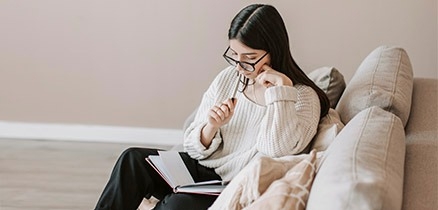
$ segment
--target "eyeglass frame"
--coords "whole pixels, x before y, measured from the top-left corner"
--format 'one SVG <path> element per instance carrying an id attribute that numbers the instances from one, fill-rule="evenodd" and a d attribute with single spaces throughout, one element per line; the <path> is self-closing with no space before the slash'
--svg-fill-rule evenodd
<path id="1" fill-rule="evenodd" d="M 261 61 L 269 52 L 267 52 L 255 62 L 253 63 L 251 63 L 243 61 L 238 61 L 226 55 L 226 54 L 230 48 L 230 46 L 228 46 L 228 47 L 224 53 L 223 56 L 226 61 L 231 65 L 235 67 L 237 67 L 237 65 L 239 65 L 245 70 L 250 72 L 254 72 L 255 70 L 255 65 Z M 244 67 L 241 63 L 244 63 L 250 65 L 252 68 L 252 70 L 249 70 Z M 235 63 L 231 63 L 230 60 L 234 62 Z"/>

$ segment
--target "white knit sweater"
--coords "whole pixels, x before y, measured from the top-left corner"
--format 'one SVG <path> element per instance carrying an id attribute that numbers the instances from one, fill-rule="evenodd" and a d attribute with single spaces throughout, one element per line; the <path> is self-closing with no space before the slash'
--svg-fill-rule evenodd
<path id="1" fill-rule="evenodd" d="M 221 176 L 223 180 L 230 180 L 254 158 L 260 156 L 279 157 L 298 153 L 305 149 L 315 134 L 320 117 L 320 104 L 316 92 L 310 87 L 298 84 L 293 87 L 287 86 L 276 86 L 268 88 L 265 93 L 266 106 L 259 105 L 251 101 L 242 93 L 238 92 L 236 96 L 237 102 L 233 116 L 229 123 L 221 127 L 215 136 L 209 148 L 204 147 L 200 140 L 202 128 L 207 124 L 207 112 L 215 105 L 221 104 L 225 100 L 231 97 L 237 80 L 236 72 L 234 67 L 229 67 L 219 73 L 203 96 L 202 100 L 194 120 L 185 132 L 184 137 L 184 149 L 192 158 L 197 159 L 201 165 L 215 169 L 216 173 Z"/>

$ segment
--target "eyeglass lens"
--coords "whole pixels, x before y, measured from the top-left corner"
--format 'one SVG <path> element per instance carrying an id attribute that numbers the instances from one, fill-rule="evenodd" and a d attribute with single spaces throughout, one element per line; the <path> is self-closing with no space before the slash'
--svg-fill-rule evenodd
<path id="1" fill-rule="evenodd" d="M 239 65 L 245 70 L 250 71 L 254 71 L 254 67 L 250 64 L 244 62 L 240 62 L 233 59 L 227 56 L 224 56 L 227 62 L 231 65 L 235 67 L 237 67 L 237 65 Z"/>

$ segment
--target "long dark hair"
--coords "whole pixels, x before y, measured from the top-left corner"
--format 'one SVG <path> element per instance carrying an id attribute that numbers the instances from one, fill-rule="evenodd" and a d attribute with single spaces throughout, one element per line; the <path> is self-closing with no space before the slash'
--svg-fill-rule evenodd
<path id="1" fill-rule="evenodd" d="M 271 61 L 271 67 L 276 70 L 288 76 L 294 84 L 301 84 L 309 86 L 316 91 L 319 98 L 321 109 L 321 117 L 325 116 L 328 112 L 330 105 L 328 98 L 324 92 L 311 80 L 307 76 L 301 69 L 294 60 L 291 54 L 288 35 L 285 25 L 281 16 L 277 10 L 272 5 L 254 4 L 246 7 L 239 12 L 232 20 L 228 33 L 229 40 L 234 39 L 238 40 L 250 48 L 264 50 L 270 53 Z"/>

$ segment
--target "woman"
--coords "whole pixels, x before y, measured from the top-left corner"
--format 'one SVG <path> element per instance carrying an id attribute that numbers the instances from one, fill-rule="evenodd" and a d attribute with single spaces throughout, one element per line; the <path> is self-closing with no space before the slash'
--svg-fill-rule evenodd
<path id="1" fill-rule="evenodd" d="M 195 182 L 220 179 L 229 181 L 253 159 L 262 156 L 278 157 L 300 153 L 307 147 L 315 134 L 320 118 L 327 114 L 329 107 L 327 96 L 309 79 L 292 58 L 289 47 L 288 35 L 283 21 L 277 10 L 269 5 L 254 4 L 246 7 L 240 11 L 232 21 L 228 34 L 229 46 L 223 56 L 231 65 L 218 75 L 205 93 L 194 120 L 184 133 L 184 152 L 180 153 Z M 144 197 L 153 196 L 161 200 L 154 209 L 207 209 L 215 200 L 216 196 L 185 194 L 175 194 L 162 178 L 146 163 L 145 158 L 150 155 L 157 154 L 157 150 L 144 148 L 128 148 L 119 158 L 113 170 L 111 177 L 95 209 L 136 209 Z M 237 83 L 239 92 L 233 95 Z"/>

